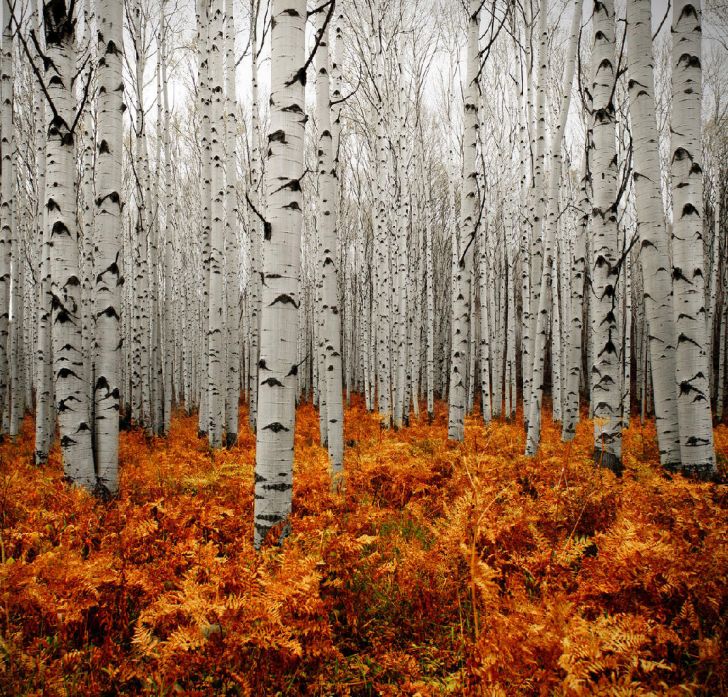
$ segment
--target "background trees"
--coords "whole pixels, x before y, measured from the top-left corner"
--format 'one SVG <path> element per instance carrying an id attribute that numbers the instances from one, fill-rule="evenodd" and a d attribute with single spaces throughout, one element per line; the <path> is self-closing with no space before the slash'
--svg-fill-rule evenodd
<path id="1" fill-rule="evenodd" d="M 443 0 L 341 0 L 313 6 L 214 0 L 129 0 L 123 7 L 105 2 L 4 2 L 3 17 L 0 135 L 0 402 L 3 431 L 15 434 L 24 409 L 36 411 L 36 461 L 45 462 L 53 439 L 54 403 L 69 476 L 89 488 L 116 492 L 117 424 L 141 426 L 150 438 L 167 434 L 174 407 L 196 412 L 211 450 L 234 444 L 242 428 L 257 428 L 260 463 L 289 483 L 294 401 L 311 400 L 321 409 L 321 430 L 335 474 L 344 460 L 342 393 L 360 392 L 385 427 L 404 428 L 441 398 L 449 401 L 451 439 L 462 439 L 466 413 L 479 410 L 484 419 L 521 417 L 529 431 L 527 453 L 536 453 L 544 403 L 571 439 L 584 402 L 595 416 L 596 460 L 618 469 L 620 430 L 633 413 L 656 416 L 662 464 L 709 476 L 715 467 L 710 435 L 711 417 L 725 415 L 728 317 L 725 215 L 726 172 L 723 19 L 719 5 L 676 2 L 663 23 L 648 3 L 585 3 L 582 13 L 561 0 L 459 4 Z M 250 405 L 250 425 L 237 424 L 239 396 Z M 288 35 L 297 35 L 295 66 Z"/>

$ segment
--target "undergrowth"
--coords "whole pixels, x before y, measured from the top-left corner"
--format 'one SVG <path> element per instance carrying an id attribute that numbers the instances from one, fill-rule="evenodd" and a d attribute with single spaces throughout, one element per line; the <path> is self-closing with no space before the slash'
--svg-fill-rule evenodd
<path id="1" fill-rule="evenodd" d="M 32 466 L 32 421 L 27 419 L 18 442 L 0 444 L 0 693 L 17 695 L 189 694 L 194 695 L 446 695 L 728 694 L 727 611 L 728 544 L 726 487 L 668 476 L 659 470 L 654 426 L 634 424 L 624 435 L 625 473 L 621 479 L 590 464 L 591 423 L 583 422 L 571 447 L 560 443 L 557 430 L 546 418 L 542 453 L 534 460 L 523 456 L 524 433 L 521 425 L 468 419 L 464 444 L 447 444 L 445 407 L 439 404 L 433 425 L 423 420 L 400 432 L 384 431 L 357 399 L 346 414 L 346 486 L 342 493 L 331 493 L 325 453 L 318 444 L 317 413 L 307 404 L 298 409 L 293 529 L 283 547 L 254 552 L 252 544 L 253 435 L 242 432 L 235 448 L 211 454 L 197 435 L 197 418 L 177 414 L 168 439 L 148 441 L 137 431 L 121 434 L 122 495 L 106 505 L 63 483 L 58 451 L 43 470 Z M 723 463 L 728 449 L 728 428 L 718 427 L 715 440 Z"/>

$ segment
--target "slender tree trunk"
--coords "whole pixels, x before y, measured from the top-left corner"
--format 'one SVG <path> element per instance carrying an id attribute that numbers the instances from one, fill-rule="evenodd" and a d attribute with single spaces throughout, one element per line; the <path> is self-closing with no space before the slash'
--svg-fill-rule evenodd
<path id="1" fill-rule="evenodd" d="M 328 41 L 329 34 L 327 20 L 323 10 L 315 15 L 317 37 L 319 41 L 316 59 L 316 108 L 318 131 L 318 172 L 319 194 L 318 225 L 321 244 L 321 266 L 323 311 L 322 338 L 325 360 L 323 370 L 321 389 L 325 391 L 327 426 L 326 430 L 328 451 L 333 485 L 337 487 L 343 474 L 343 419 L 341 341 L 341 317 L 338 304 L 338 267 L 340 255 L 337 248 L 336 213 L 337 182 L 331 130 L 331 106 L 329 72 L 330 68 Z"/>
<path id="2" fill-rule="evenodd" d="M 686 473 L 706 477 L 713 475 L 716 470 L 711 414 L 706 326 L 705 287 L 703 248 L 703 176 L 701 153 L 701 99 L 702 95 L 701 38 L 701 0 L 673 0 L 673 50 L 671 144 L 672 150 L 673 254 L 674 311 L 676 319 L 676 380 L 678 387 L 677 405 L 680 437 L 681 468 Z"/>
<path id="3" fill-rule="evenodd" d="M 11 0 L 4 0 L 3 11 L 2 46 L 0 52 L 0 195 L 0 418 L 7 404 L 10 377 L 8 352 L 10 336 L 10 311 L 11 261 L 13 232 L 12 223 L 12 192 L 14 179 L 12 146 L 13 122 L 14 77 L 13 70 L 13 39 L 14 31 Z M 4 426 L 0 425 L 0 433 Z"/>
<path id="4" fill-rule="evenodd" d="M 46 140 L 45 136 L 46 116 L 46 98 L 37 84 L 34 94 L 36 123 L 36 178 L 38 203 L 37 224 L 40 260 L 37 311 L 36 398 L 35 463 L 39 465 L 45 464 L 53 441 L 55 416 L 53 410 L 54 392 L 51 341 L 51 263 L 50 230 L 46 222 L 47 210 L 44 205 L 46 198 Z M 41 10 L 36 11 L 36 36 L 42 37 Z"/>
<path id="5" fill-rule="evenodd" d="M 224 365 L 225 361 L 223 340 L 225 331 L 224 292 L 224 199 L 225 195 L 224 178 L 224 105 L 222 52 L 224 48 L 223 31 L 222 0 L 210 0 L 209 28 L 211 37 L 209 44 L 210 78 L 210 127 L 211 189 L 210 214 L 211 227 L 208 269 L 209 277 L 209 302 L 207 339 L 208 353 L 207 366 L 208 440 L 211 448 L 222 447 L 224 420 L 225 396 L 223 388 Z"/>
<path id="6" fill-rule="evenodd" d="M 549 328 L 549 309 L 552 305 L 552 285 L 553 255 L 556 242 L 557 222 L 559 214 L 558 196 L 562 170 L 562 141 L 570 106 L 581 15 L 581 0 L 575 4 L 570 33 L 569 46 L 563 78 L 559 124 L 553 135 L 550 155 L 552 160 L 545 205 L 538 204 L 537 217 L 546 213 L 547 219 L 540 227 L 544 232 L 544 239 L 542 245 L 538 246 L 543 256 L 535 255 L 535 269 L 542 269 L 542 276 L 539 280 L 538 308 L 535 326 L 532 325 L 534 340 L 532 353 L 533 363 L 531 368 L 530 395 L 526 450 L 526 455 L 535 455 L 540 444 L 541 416 L 545 375 L 546 345 Z M 540 11 L 545 12 L 545 4 Z M 530 299 L 534 300 L 533 291 Z"/>
<path id="7" fill-rule="evenodd" d="M 47 0 L 44 5 L 44 18 L 47 59 L 45 63 L 45 77 L 49 99 L 52 105 L 47 144 L 47 190 L 46 204 L 52 249 L 51 273 L 53 352 L 57 407 L 65 475 L 73 482 L 92 490 L 96 483 L 92 451 L 91 427 L 88 421 L 89 409 L 86 387 L 83 382 L 84 372 L 81 329 L 81 294 L 79 260 L 79 233 L 76 221 L 74 134 L 71 130 L 75 114 L 73 93 L 70 87 L 70 80 L 74 73 L 74 22 L 67 12 L 64 0 Z"/>
<path id="8" fill-rule="evenodd" d="M 228 355 L 226 377 L 226 399 L 225 420 L 226 442 L 227 447 L 231 447 L 237 442 L 238 432 L 238 406 L 240 391 L 240 352 L 239 311 L 239 262 L 237 232 L 237 220 L 238 216 L 237 195 L 236 128 L 236 110 L 237 104 L 235 78 L 235 28 L 233 0 L 226 0 L 225 63 L 226 98 L 225 141 L 226 173 L 225 208 L 225 228 L 227 308 L 226 326 Z"/>
<path id="9" fill-rule="evenodd" d="M 94 387 L 95 413 L 95 444 L 99 486 L 112 496 L 118 492 L 118 443 L 120 400 L 120 375 L 121 253 L 122 180 L 123 114 L 124 109 L 122 72 L 123 44 L 123 8 L 114 0 L 99 0 L 98 54 L 99 58 L 98 75 L 99 82 L 97 174 L 97 234 L 95 250 L 95 293 L 96 339 L 95 343 L 96 381 Z"/>
<path id="10" fill-rule="evenodd" d="M 266 171 L 267 215 L 263 246 L 263 293 L 261 309 L 261 337 L 259 368 L 260 373 L 255 483 L 255 547 L 260 548 L 272 527 L 284 523 L 281 539 L 287 535 L 287 519 L 291 510 L 293 447 L 298 366 L 296 344 L 298 325 L 297 318 L 301 295 L 299 291 L 300 240 L 303 217 L 300 181 L 304 171 L 304 65 L 306 0 L 272 0 L 270 130 L 268 138 L 269 157 Z"/>
<path id="11" fill-rule="evenodd" d="M 621 473 L 621 402 L 619 389 L 621 365 L 619 345 L 617 287 L 620 272 L 616 215 L 617 171 L 615 131 L 615 115 L 613 95 L 616 81 L 614 4 L 612 0 L 595 0 L 593 19 L 592 75 L 593 125 L 592 163 L 594 180 L 600 184 L 593 187 L 593 238 L 591 262 L 592 293 L 591 324 L 594 347 L 591 368 L 591 380 L 594 405 L 594 462 Z"/>
<path id="12" fill-rule="evenodd" d="M 468 31 L 466 85 L 463 123 L 464 129 L 463 154 L 463 187 L 460 228 L 453 242 L 454 250 L 452 287 L 453 291 L 451 329 L 451 360 L 449 394 L 448 439 L 460 441 L 464 440 L 464 422 L 467 392 L 467 360 L 471 269 L 473 256 L 472 245 L 478 222 L 478 206 L 476 160 L 478 133 L 478 91 L 477 78 L 479 67 L 479 14 L 482 3 L 478 0 L 468 0 Z"/>
<path id="13" fill-rule="evenodd" d="M 636 0 L 627 5 L 629 95 L 633 142 L 633 160 L 637 229 L 640 241 L 644 312 L 647 322 L 646 340 L 653 369 L 653 386 L 655 397 L 655 416 L 661 463 L 668 468 L 676 468 L 680 461 L 677 402 L 675 382 L 675 330 L 669 254 L 669 243 L 660 188 L 660 171 L 657 124 L 655 110 L 651 17 L 650 0 Z M 646 395 L 643 390 L 642 404 L 646 404 Z"/>
<path id="14" fill-rule="evenodd" d="M 262 258 L 261 242 L 262 234 L 261 228 L 257 215 L 253 214 L 251 218 L 250 232 L 251 242 L 250 322 L 249 328 L 250 340 L 249 407 L 249 420 L 252 430 L 256 431 L 258 394 L 259 387 L 258 372 L 260 329 L 260 305 Z M 258 84 L 257 25 L 259 0 L 251 0 L 251 151 L 250 174 L 250 198 L 254 206 L 259 210 L 261 209 L 261 199 L 259 195 L 261 174 L 260 165 L 260 122 L 258 110 Z"/>

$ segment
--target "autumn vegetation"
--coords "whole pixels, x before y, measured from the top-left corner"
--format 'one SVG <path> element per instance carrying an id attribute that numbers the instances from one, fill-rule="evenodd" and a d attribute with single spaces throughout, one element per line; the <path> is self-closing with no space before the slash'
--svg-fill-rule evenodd
<path id="1" fill-rule="evenodd" d="M 299 407 L 295 440 L 295 483 L 291 534 L 284 544 L 254 551 L 252 537 L 254 434 L 243 428 L 234 448 L 213 452 L 197 435 L 197 416 L 175 415 L 168 439 L 147 438 L 140 429 L 121 433 L 120 496 L 108 503 L 64 482 L 57 445 L 44 469 L 33 466 L 33 421 L 27 417 L 18 440 L 6 439 L 0 447 L 1 559 L 0 571 L 0 694 L 54 695 L 171 694 L 210 695 L 434 695 L 725 694 L 728 690 L 728 543 L 726 486 L 669 475 L 660 468 L 654 426 L 634 418 L 624 437 L 624 476 L 593 466 L 592 422 L 582 419 L 573 443 L 564 445 L 547 413 L 542 449 L 536 458 L 525 457 L 522 424 L 497 421 L 485 426 L 477 414 L 468 418 L 464 443 L 447 443 L 447 404 L 437 403 L 434 423 L 414 420 L 408 430 L 386 430 L 356 397 L 346 412 L 347 476 L 345 490 L 332 494 L 327 454 L 319 443 L 318 414 L 308 403 Z M 720 470 L 725 478 L 728 427 L 714 430 Z"/>

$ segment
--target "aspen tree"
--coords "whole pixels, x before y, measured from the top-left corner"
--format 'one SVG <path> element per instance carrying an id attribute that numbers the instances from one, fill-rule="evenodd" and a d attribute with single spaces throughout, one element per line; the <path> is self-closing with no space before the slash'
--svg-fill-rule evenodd
<path id="1" fill-rule="evenodd" d="M 615 26 L 614 5 L 612 0 L 594 0 L 591 86 L 593 143 L 590 162 L 594 176 L 592 217 L 591 278 L 591 333 L 594 343 L 593 357 L 590 365 L 594 415 L 595 463 L 617 472 L 621 472 L 621 402 L 619 388 L 620 354 L 618 343 L 618 321 L 617 286 L 620 271 L 616 214 L 617 183 L 616 172 L 615 112 L 613 98 L 617 67 L 615 61 Z"/>
<path id="2" fill-rule="evenodd" d="M 11 260 L 13 235 L 12 218 L 12 191 L 14 178 L 12 149 L 14 80 L 13 67 L 13 37 L 12 0 L 4 0 L 3 7 L 2 45 L 0 49 L 0 184 L 0 415 L 4 412 L 9 394 L 10 370 L 8 351 L 10 335 L 10 325 Z"/>
<path id="3" fill-rule="evenodd" d="M 658 148 L 658 135 L 655 108 L 652 48 L 651 9 L 649 0 L 636 0 L 627 4 L 627 20 L 629 93 L 632 134 L 634 145 L 632 154 L 634 171 L 635 202 L 643 283 L 643 303 L 648 330 L 647 334 L 655 397 L 655 417 L 661 464 L 674 469 L 680 461 L 678 421 L 675 380 L 676 340 L 669 255 L 669 243 L 660 188 L 660 168 Z"/>
<path id="4" fill-rule="evenodd" d="M 46 192 L 47 224 L 53 251 L 51 257 L 52 337 L 57 410 L 65 475 L 73 482 L 92 490 L 96 484 L 92 451 L 88 396 L 83 380 L 84 372 L 80 316 L 81 306 L 79 259 L 79 233 L 76 221 L 76 197 L 74 167 L 75 116 L 72 78 L 74 74 L 74 19 L 67 11 L 65 0 L 46 0 L 43 8 L 46 49 L 45 82 L 50 112 L 47 147 Z"/>
<path id="5" fill-rule="evenodd" d="M 337 183 L 333 149 L 329 71 L 330 67 L 328 39 L 329 35 L 329 23 L 334 7 L 332 3 L 327 15 L 320 9 L 315 15 L 317 45 L 316 54 L 316 111 L 318 130 L 318 183 L 319 187 L 318 226 L 321 245 L 320 253 L 323 321 L 321 329 L 325 360 L 323 365 L 322 388 L 325 392 L 326 408 L 325 412 L 327 444 L 332 477 L 335 487 L 342 476 L 343 460 L 343 417 L 342 390 L 341 329 L 338 295 L 339 255 L 336 226 L 336 209 Z"/>
<path id="6" fill-rule="evenodd" d="M 39 82 L 35 81 L 34 100 L 36 127 L 36 180 L 38 205 L 37 222 L 40 261 L 37 308 L 36 374 L 35 463 L 39 465 L 45 464 L 53 441 L 55 417 L 53 409 L 54 392 L 51 344 L 51 261 L 50 230 L 46 223 L 47 210 L 44 205 L 46 176 L 46 140 L 45 136 L 46 106 L 46 99 Z M 43 39 L 41 6 L 37 6 L 35 13 L 35 29 L 39 42 Z"/>
<path id="7" fill-rule="evenodd" d="M 467 361 L 471 267 L 473 254 L 472 244 L 478 225 L 476 158 L 478 134 L 478 110 L 479 26 L 480 0 L 469 0 L 468 17 L 467 62 L 463 130 L 463 191 L 459 234 L 453 240 L 453 258 L 450 379 L 449 394 L 448 439 L 463 441 L 464 436 L 464 423 L 466 400 Z"/>
<path id="8" fill-rule="evenodd" d="M 169 89 L 167 67 L 168 60 L 167 47 L 167 33 L 166 0 L 162 0 L 160 11 L 160 65 L 162 95 L 161 116 L 163 121 L 161 130 L 164 164 L 163 187 L 162 191 L 163 199 L 161 208 L 164 212 L 164 310 L 163 315 L 164 321 L 163 332 L 164 342 L 163 433 L 168 435 L 171 423 L 174 364 L 180 362 L 173 360 L 177 350 L 181 348 L 179 340 L 175 341 L 175 337 L 183 336 L 185 332 L 175 331 L 175 310 L 180 311 L 185 306 L 175 301 L 173 285 L 173 280 L 176 275 L 174 266 L 173 215 L 173 175 L 170 121 Z M 176 390 L 179 399 L 180 390 Z"/>
<path id="9" fill-rule="evenodd" d="M 304 170 L 304 132 L 305 128 L 304 95 L 305 69 L 304 63 L 306 6 L 305 0 L 272 0 L 270 129 L 268 139 L 268 163 L 266 171 L 267 219 L 264 230 L 259 377 L 258 426 L 256 440 L 254 545 L 259 549 L 272 527 L 284 523 L 281 539 L 287 535 L 287 519 L 291 510 L 293 447 L 298 364 L 296 350 L 297 318 L 301 295 L 299 290 L 300 240 L 303 216 L 301 182 Z"/>
<path id="10" fill-rule="evenodd" d="M 235 143 L 236 139 L 236 87 L 234 1 L 226 0 L 225 11 L 225 94 L 226 101 L 225 132 L 225 175 L 226 179 L 225 200 L 225 245 L 226 267 L 226 302 L 227 370 L 225 374 L 226 394 L 225 420 L 226 446 L 230 447 L 237 442 L 238 430 L 238 405 L 240 390 L 240 339 L 238 323 L 239 309 L 239 292 L 237 228 L 237 163 Z"/>
<path id="11" fill-rule="evenodd" d="M 118 490 L 118 442 L 120 399 L 120 359 L 121 269 L 121 221 L 122 211 L 121 188 L 123 133 L 122 121 L 124 109 L 122 72 L 123 30 L 123 14 L 121 5 L 113 0 L 99 0 L 98 53 L 98 77 L 99 81 L 97 129 L 96 200 L 97 233 L 95 247 L 95 312 L 96 330 L 95 349 L 96 375 L 94 389 L 95 411 L 95 448 L 99 486 L 113 496 Z"/>
<path id="12" fill-rule="evenodd" d="M 579 0 L 574 6 L 569 38 L 569 43 L 564 72 L 558 125 L 553 134 L 550 150 L 551 165 L 547 187 L 546 206 L 540 211 L 546 215 L 546 222 L 541 224 L 544 235 L 541 256 L 535 268 L 542 268 L 542 276 L 538 285 L 539 291 L 533 349 L 533 365 L 531 371 L 530 395 L 526 451 L 526 455 L 536 455 L 540 441 L 541 414 L 545 375 L 546 341 L 548 333 L 549 307 L 558 305 L 558 294 L 552 299 L 553 259 L 556 242 L 558 211 L 558 195 L 562 172 L 562 141 L 570 107 L 578 41 L 582 2 Z M 541 11 L 546 12 L 543 5 Z"/>
<path id="13" fill-rule="evenodd" d="M 223 389 L 224 363 L 224 283 L 225 279 L 224 270 L 224 150 L 224 105 L 222 51 L 224 47 L 223 30 L 222 0 L 210 0 L 209 8 L 210 50 L 209 56 L 210 142 L 211 171 L 210 236 L 208 269 L 209 277 L 209 303 L 207 341 L 208 350 L 207 367 L 208 440 L 211 448 L 219 448 L 222 444 L 224 421 L 225 397 Z"/>
<path id="14" fill-rule="evenodd" d="M 257 419 L 259 342 L 260 334 L 261 255 L 262 231 L 258 216 L 254 213 L 250 219 L 251 257 L 250 305 L 249 314 L 250 358 L 249 389 L 249 419 L 252 430 L 256 430 Z M 251 18 L 251 134 L 250 157 L 250 202 L 259 211 L 261 207 L 259 192 L 261 178 L 260 159 L 260 145 L 261 141 L 258 99 L 258 42 L 257 35 L 258 13 L 260 5 L 259 0 L 251 0 L 250 12 Z"/>
<path id="15" fill-rule="evenodd" d="M 210 424 L 210 378 L 208 334 L 213 320 L 210 316 L 210 284 L 211 280 L 210 263 L 212 224 L 212 148 L 211 111 L 212 99 L 210 90 L 211 74 L 209 62 L 211 54 L 210 26 L 211 0 L 196 0 L 197 13 L 198 95 L 201 123 L 200 149 L 201 153 L 201 193 L 202 211 L 201 241 L 203 272 L 203 291 L 201 321 L 203 350 L 200 356 L 203 380 L 198 414 L 198 431 L 201 436 L 207 435 Z M 214 435 L 209 438 L 214 439 Z"/>
<path id="16" fill-rule="evenodd" d="M 701 0 L 674 0 L 672 28 L 673 46 L 671 144 L 673 219 L 672 251 L 673 257 L 674 311 L 676 321 L 676 380 L 678 388 L 677 401 L 680 441 L 681 468 L 684 472 L 708 477 L 716 472 L 711 413 L 706 326 L 705 287 L 703 248 L 703 178 L 701 145 L 702 49 Z"/>

